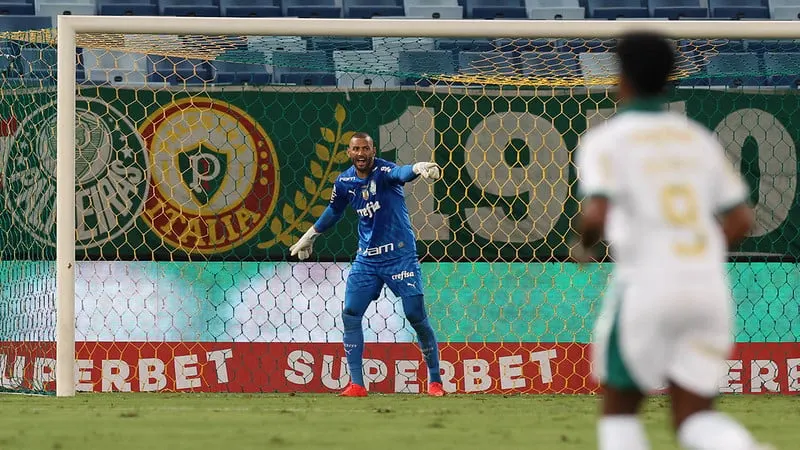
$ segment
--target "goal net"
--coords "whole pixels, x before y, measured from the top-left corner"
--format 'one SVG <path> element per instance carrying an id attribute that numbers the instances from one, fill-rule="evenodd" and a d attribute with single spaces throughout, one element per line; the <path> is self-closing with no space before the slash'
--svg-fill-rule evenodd
<path id="1" fill-rule="evenodd" d="M 633 24 L 621 22 L 501 22 L 296 20 L 61 17 L 60 45 L 54 29 L 2 34 L 0 120 L 3 207 L 0 225 L 0 387 L 14 391 L 54 392 L 58 358 L 60 395 L 81 391 L 327 392 L 343 388 L 349 380 L 342 342 L 341 316 L 346 276 L 357 248 L 356 217 L 351 213 L 317 241 L 310 262 L 290 259 L 288 249 L 325 209 L 335 177 L 350 165 L 345 150 L 354 131 L 373 135 L 380 157 L 402 164 L 431 160 L 443 167 L 443 180 L 405 185 L 406 200 L 418 241 L 428 314 L 439 339 L 445 389 L 451 392 L 588 393 L 597 389 L 590 375 L 589 348 L 592 327 L 614 262 L 609 260 L 582 268 L 567 261 L 578 204 L 572 155 L 583 133 L 616 113 L 614 38 Z M 737 311 L 736 348 L 720 386 L 722 392 L 795 392 L 800 390 L 800 274 L 797 270 L 799 213 L 796 199 L 800 44 L 782 23 L 646 23 L 674 36 L 679 61 L 667 105 L 716 130 L 729 156 L 750 183 L 758 227 L 731 256 L 729 268 Z M 366 380 L 372 392 L 422 392 L 427 372 L 398 298 L 385 289 L 364 319 Z M 58 51 L 74 62 L 56 77 Z M 57 111 L 66 125 L 74 114 L 74 134 L 57 125 Z"/>

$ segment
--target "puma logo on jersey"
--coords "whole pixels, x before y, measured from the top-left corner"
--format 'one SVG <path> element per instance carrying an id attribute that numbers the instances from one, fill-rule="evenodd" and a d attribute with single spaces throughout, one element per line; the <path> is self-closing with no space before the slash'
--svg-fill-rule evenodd
<path id="1" fill-rule="evenodd" d="M 391 278 L 394 280 L 403 280 L 407 278 L 413 278 L 415 274 L 414 275 L 414 272 L 405 271 L 400 272 L 400 273 L 392 275 Z"/>
<path id="2" fill-rule="evenodd" d="M 357 214 L 362 217 L 367 217 L 372 218 L 376 211 L 380 209 L 380 204 L 377 200 L 372 202 L 368 202 L 365 207 L 360 209 L 356 209 Z"/>

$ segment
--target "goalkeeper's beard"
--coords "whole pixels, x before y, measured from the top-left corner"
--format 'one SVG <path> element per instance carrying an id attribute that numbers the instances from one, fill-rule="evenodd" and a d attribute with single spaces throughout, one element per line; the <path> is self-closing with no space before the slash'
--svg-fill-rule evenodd
<path id="1" fill-rule="evenodd" d="M 374 167 L 375 163 L 375 156 L 366 157 L 364 161 L 359 161 L 360 158 L 356 157 L 352 158 L 351 160 L 358 174 L 363 176 L 369 175 Z"/>

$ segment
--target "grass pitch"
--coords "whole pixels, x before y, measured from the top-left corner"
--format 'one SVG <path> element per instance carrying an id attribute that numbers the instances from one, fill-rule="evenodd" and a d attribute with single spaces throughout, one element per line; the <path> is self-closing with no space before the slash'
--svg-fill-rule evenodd
<path id="1" fill-rule="evenodd" d="M 599 398 L 594 396 L 540 396 L 456 395 L 440 398 L 406 395 L 375 395 L 362 399 L 339 398 L 333 395 L 281 394 L 245 395 L 237 394 L 80 394 L 73 398 L 36 397 L 13 395 L 0 396 L 0 450 L 185 449 L 348 449 L 436 449 L 521 449 L 564 450 L 596 448 L 595 419 Z M 758 438 L 787 450 L 800 447 L 800 398 L 785 396 L 725 396 L 720 403 L 721 408 L 746 424 Z M 659 396 L 648 403 L 644 416 L 654 450 L 678 449 L 667 424 L 668 400 Z"/>

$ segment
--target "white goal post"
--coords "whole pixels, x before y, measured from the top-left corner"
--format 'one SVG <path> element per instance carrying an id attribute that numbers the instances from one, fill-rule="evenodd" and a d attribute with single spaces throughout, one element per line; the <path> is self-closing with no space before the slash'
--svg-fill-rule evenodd
<path id="1" fill-rule="evenodd" d="M 82 16 L 63 15 L 58 17 L 57 54 L 57 91 L 56 290 L 57 325 L 56 334 L 56 396 L 73 396 L 75 392 L 75 303 L 76 249 L 75 190 L 76 62 L 77 36 L 84 33 L 133 34 L 277 36 L 401 37 L 458 38 L 486 37 L 499 38 L 613 38 L 627 31 L 643 29 L 658 31 L 675 38 L 702 39 L 730 38 L 747 39 L 788 39 L 800 37 L 800 22 L 761 21 L 584 21 L 466 20 L 320 19 L 273 18 L 134 17 Z"/>

